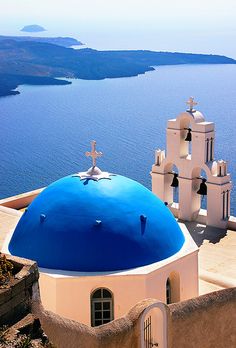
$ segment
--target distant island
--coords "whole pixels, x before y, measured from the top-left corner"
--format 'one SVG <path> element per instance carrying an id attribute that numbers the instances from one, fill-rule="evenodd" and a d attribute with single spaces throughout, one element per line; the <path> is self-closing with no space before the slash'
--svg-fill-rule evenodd
<path id="1" fill-rule="evenodd" d="M 21 37 L 0 36 L 0 96 L 18 94 L 19 92 L 14 90 L 21 84 L 56 85 L 69 84 L 69 82 L 60 78 L 76 78 L 90 80 L 98 80 L 108 78 L 130 77 L 154 70 L 154 67 L 165 65 L 196 64 L 236 64 L 236 60 L 220 55 L 213 55 L 170 52 L 157 52 L 144 50 L 122 51 L 99 51 L 87 48 L 76 50 L 71 48 L 65 47 L 65 43 L 69 38 L 37 38 Z M 66 41 L 61 46 L 58 42 L 62 43 L 64 39 Z"/>
<path id="2" fill-rule="evenodd" d="M 21 30 L 23 32 L 31 32 L 29 33 L 38 32 L 42 32 L 47 30 L 43 27 L 39 25 L 34 24 L 32 25 L 28 25 L 24 26 Z"/>

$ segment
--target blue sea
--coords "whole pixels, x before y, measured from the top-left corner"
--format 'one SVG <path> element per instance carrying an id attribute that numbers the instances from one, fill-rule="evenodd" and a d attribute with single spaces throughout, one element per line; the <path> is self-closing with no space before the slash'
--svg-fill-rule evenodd
<path id="1" fill-rule="evenodd" d="M 167 120 L 173 118 L 186 109 L 185 101 L 193 95 L 198 103 L 198 108 L 205 116 L 205 120 L 216 122 L 216 135 L 215 158 L 229 160 L 229 170 L 235 183 L 236 181 L 236 135 L 236 65 L 185 65 L 157 67 L 155 71 L 135 77 L 93 81 L 73 80 L 70 86 L 23 86 L 19 87 L 20 95 L 0 98 L 0 114 L 1 120 L 0 141 L 1 145 L 0 158 L 0 198 L 6 197 L 45 186 L 62 177 L 78 171 L 86 171 L 91 165 L 91 160 L 84 156 L 85 151 L 90 150 L 90 140 L 97 140 L 97 149 L 104 154 L 97 165 L 103 170 L 121 174 L 134 179 L 151 188 L 150 170 L 154 160 L 154 149 L 159 148 L 164 149 Z M 236 190 L 232 189 L 231 214 L 236 215 Z"/>

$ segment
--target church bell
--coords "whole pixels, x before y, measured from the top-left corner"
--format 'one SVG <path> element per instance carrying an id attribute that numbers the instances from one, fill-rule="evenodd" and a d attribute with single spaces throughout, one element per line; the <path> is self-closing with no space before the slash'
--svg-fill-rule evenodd
<path id="1" fill-rule="evenodd" d="M 206 180 L 204 177 L 202 180 L 202 184 L 201 182 L 200 187 L 198 191 L 197 190 L 197 194 L 204 196 L 207 195 L 207 189 Z"/>
<path id="2" fill-rule="evenodd" d="M 177 173 L 173 173 L 174 176 L 172 182 L 170 186 L 175 188 L 179 186 L 178 178 L 178 174 Z"/>
<path id="3" fill-rule="evenodd" d="M 185 141 L 191 142 L 192 140 L 191 130 L 192 129 L 188 128 L 188 132 L 186 136 Z"/>

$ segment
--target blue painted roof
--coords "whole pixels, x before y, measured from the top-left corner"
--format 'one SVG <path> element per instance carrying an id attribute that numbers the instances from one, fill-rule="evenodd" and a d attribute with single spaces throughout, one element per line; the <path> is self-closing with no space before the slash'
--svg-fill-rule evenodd
<path id="1" fill-rule="evenodd" d="M 117 271 L 147 265 L 168 258 L 180 250 L 184 242 L 184 236 L 172 214 L 162 201 L 146 188 L 137 182 L 122 176 L 111 176 L 111 180 L 103 179 L 98 181 L 90 180 L 81 181 L 79 177 L 68 176 L 57 181 L 47 187 L 31 204 L 20 220 L 15 230 L 9 245 L 9 251 L 14 255 L 36 260 L 40 267 L 63 270 L 80 271 Z"/>

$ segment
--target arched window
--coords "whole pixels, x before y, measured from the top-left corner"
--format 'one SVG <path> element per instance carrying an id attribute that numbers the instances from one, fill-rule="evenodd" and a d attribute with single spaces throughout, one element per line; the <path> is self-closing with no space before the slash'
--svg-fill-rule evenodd
<path id="1" fill-rule="evenodd" d="M 171 303 L 171 283 L 169 277 L 166 282 L 166 303 L 169 304 Z"/>
<path id="2" fill-rule="evenodd" d="M 113 297 L 111 292 L 107 289 L 103 288 L 99 288 L 94 291 L 91 295 L 91 325 L 94 326 L 98 326 L 109 322 L 113 320 L 114 319 L 113 308 Z"/>

